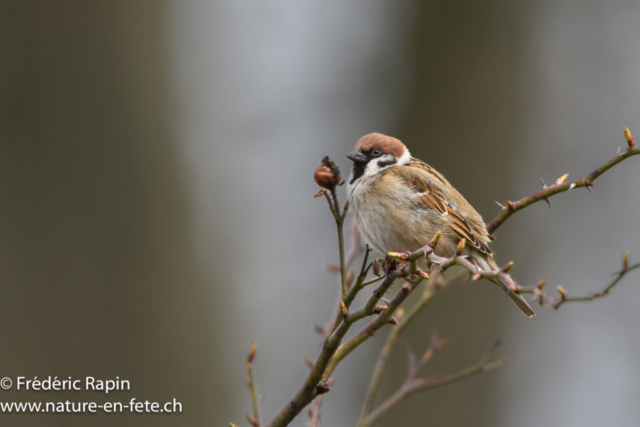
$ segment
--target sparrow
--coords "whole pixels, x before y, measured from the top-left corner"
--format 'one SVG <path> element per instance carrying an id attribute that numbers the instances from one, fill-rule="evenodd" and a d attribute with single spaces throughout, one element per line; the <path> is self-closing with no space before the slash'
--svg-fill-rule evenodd
<path id="1" fill-rule="evenodd" d="M 422 161 L 412 157 L 406 146 L 398 139 L 378 133 L 372 133 L 361 137 L 348 157 L 353 163 L 347 186 L 348 200 L 353 209 L 359 230 L 371 246 L 381 252 L 411 252 L 427 245 L 439 230 L 443 233 L 435 250 L 436 256 L 453 257 L 460 239 L 467 239 L 464 253 L 479 269 L 495 271 L 499 269 L 488 246 L 490 239 L 483 218 L 460 193 L 435 169 Z M 522 312 L 529 317 L 535 316 L 532 308 L 522 296 L 513 292 L 499 277 L 490 280 L 502 288 Z"/>

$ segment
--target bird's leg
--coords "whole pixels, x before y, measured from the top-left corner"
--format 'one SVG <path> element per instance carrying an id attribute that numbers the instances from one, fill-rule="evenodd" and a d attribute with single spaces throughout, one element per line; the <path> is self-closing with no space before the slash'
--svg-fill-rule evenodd
<path id="1" fill-rule="evenodd" d="M 397 261 L 387 255 L 385 255 L 384 262 L 384 270 L 387 275 L 391 274 L 390 273 L 398 268 Z"/>

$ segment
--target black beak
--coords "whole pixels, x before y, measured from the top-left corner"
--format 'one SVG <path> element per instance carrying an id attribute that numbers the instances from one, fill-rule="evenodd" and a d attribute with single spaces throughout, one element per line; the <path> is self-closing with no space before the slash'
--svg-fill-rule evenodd
<path id="1" fill-rule="evenodd" d="M 356 150 L 349 153 L 347 156 L 348 159 L 355 163 L 367 163 L 370 159 L 365 155 L 359 151 Z"/>

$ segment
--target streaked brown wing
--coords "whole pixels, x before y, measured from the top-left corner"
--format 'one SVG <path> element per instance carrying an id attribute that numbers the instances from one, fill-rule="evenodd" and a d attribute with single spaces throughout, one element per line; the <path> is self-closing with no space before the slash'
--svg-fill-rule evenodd
<path id="1" fill-rule="evenodd" d="M 409 167 L 422 170 L 426 172 L 443 185 L 447 185 L 446 179 L 433 168 L 427 164 L 420 160 L 412 157 L 407 165 Z"/>
<path id="2" fill-rule="evenodd" d="M 397 166 L 390 169 L 396 169 L 396 174 L 408 183 L 420 196 L 416 207 L 434 210 L 446 219 L 451 229 L 460 239 L 464 238 L 468 244 L 472 246 L 482 253 L 491 255 L 491 251 L 485 243 L 476 237 L 469 225 L 467 221 L 458 210 L 456 206 L 446 198 L 440 189 L 438 183 L 445 185 L 449 185 L 442 175 L 441 175 L 431 167 L 420 160 L 412 159 L 407 166 Z M 410 169 L 419 169 L 415 172 Z"/>

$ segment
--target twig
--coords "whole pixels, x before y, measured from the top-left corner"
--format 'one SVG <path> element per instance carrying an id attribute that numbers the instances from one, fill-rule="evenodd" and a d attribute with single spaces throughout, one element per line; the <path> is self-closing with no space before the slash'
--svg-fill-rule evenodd
<path id="1" fill-rule="evenodd" d="M 323 401 L 325 394 L 318 395 L 309 407 L 308 413 L 309 417 L 309 427 L 318 427 L 320 419 L 320 411 Z M 331 378 L 326 384 L 327 387 L 330 387 L 335 382 Z"/>
<path id="2" fill-rule="evenodd" d="M 501 278 L 512 292 L 541 294 L 542 285 L 532 288 L 520 287 L 508 273 L 514 263 L 510 263 L 497 272 L 478 269 L 464 254 L 465 239 L 460 242 L 454 255 L 448 258 L 435 255 L 434 251 L 440 237 L 439 232 L 430 244 L 412 253 L 388 253 L 389 257 L 409 262 L 377 279 L 365 281 L 370 265 L 367 265 L 368 250 L 360 273 L 352 286 L 353 276 L 347 272 L 355 256 L 353 249 L 345 259 L 343 227 L 349 203 L 341 210 L 334 187 L 341 182 L 339 171 L 326 157 L 313 176 L 323 189 L 316 196 L 324 195 L 336 222 L 338 232 L 342 297 L 333 327 L 325 329 L 325 339 L 318 358 L 311 365 L 311 371 L 302 386 L 290 401 L 267 427 L 283 427 L 289 424 L 306 406 L 317 398 L 311 409 L 312 421 L 317 424 L 322 397 L 329 389 L 332 374 L 344 358 L 386 324 L 398 325 L 392 331 L 377 366 L 368 397 L 367 418 L 370 422 L 375 420 L 398 400 L 411 393 L 445 384 L 500 366 L 505 362 L 501 360 L 487 364 L 481 363 L 473 367 L 454 374 L 423 379 L 415 378 L 378 408 L 371 410 L 387 358 L 400 332 L 431 300 L 436 292 L 454 282 L 435 277 L 425 288 L 425 302 L 407 315 L 394 317 L 394 313 L 400 313 L 399 307 L 422 281 L 429 278 L 428 273 L 416 267 L 418 260 L 425 256 L 428 266 L 438 265 L 437 272 L 443 272 L 454 266 L 461 266 L 476 280 L 483 278 Z M 584 187 L 588 189 L 598 177 L 624 159 L 640 153 L 640 149 L 636 148 L 631 133 L 625 129 L 628 148 L 581 180 L 565 182 L 567 175 L 560 178 L 552 185 L 533 195 L 515 202 L 508 201 L 502 211 L 488 226 L 488 231 L 492 233 L 516 212 L 540 200 L 547 200 L 551 196 L 575 188 Z M 616 279 L 603 292 L 583 297 L 567 297 L 565 290 L 559 287 L 560 298 L 554 306 L 558 308 L 563 302 L 578 301 L 589 301 L 608 294 L 624 274 L 640 266 L 627 267 L 627 263 Z M 358 292 L 366 285 L 382 280 L 363 307 L 356 310 L 350 310 L 350 306 Z M 389 302 L 387 306 L 378 306 L 378 302 L 398 277 L 408 278 L 406 282 Z M 359 320 L 372 315 L 377 315 L 364 328 L 346 343 L 341 343 L 352 325 Z M 425 354 L 421 360 L 426 360 L 431 356 Z M 414 363 L 414 369 L 424 363 Z"/>
<path id="3" fill-rule="evenodd" d="M 399 307 L 413 290 L 423 281 L 426 276 L 421 275 L 413 282 L 406 282 L 389 302 L 387 306 L 387 310 L 383 311 L 357 334 L 337 350 L 331 359 L 327 367 L 323 376 L 325 380 L 329 378 L 343 359 L 385 325 L 393 322 L 393 314 Z M 364 310 L 359 310 L 348 317 L 345 321 L 353 322 L 370 314 L 374 313 L 375 305 L 369 308 L 369 302 Z M 421 274 L 425 273 L 419 270 Z"/>
<path id="4" fill-rule="evenodd" d="M 629 266 L 628 260 L 630 253 L 626 252 L 623 257 L 622 269 L 615 274 L 615 278 L 601 291 L 592 293 L 588 295 L 571 297 L 567 295 L 567 291 L 561 286 L 557 286 L 558 296 L 552 297 L 543 292 L 542 290 L 546 282 L 542 280 L 536 287 L 527 287 L 516 285 L 515 293 L 524 294 L 534 294 L 540 305 L 548 305 L 557 310 L 565 303 L 572 302 L 587 302 L 604 297 L 609 294 L 612 290 L 622 279 L 626 274 L 636 269 L 640 268 L 640 263 Z"/>
<path id="5" fill-rule="evenodd" d="M 640 154 L 640 147 L 636 147 L 634 141 L 633 136 L 627 127 L 625 129 L 625 136 L 628 145 L 627 150 L 618 154 L 583 178 L 576 181 L 564 182 L 568 174 L 566 174 L 550 186 L 543 186 L 542 190 L 532 195 L 523 198 L 515 202 L 507 201 L 507 206 L 502 208 L 501 213 L 494 218 L 487 226 L 488 233 L 492 234 L 508 219 L 514 214 L 532 204 L 545 199 L 548 203 L 548 198 L 556 194 L 564 192 L 576 188 L 584 187 L 588 189 L 594 185 L 593 182 L 605 172 L 624 160 L 635 155 Z"/>
<path id="6" fill-rule="evenodd" d="M 336 222 L 338 232 L 339 246 L 340 265 L 341 285 L 343 298 L 347 295 L 348 291 L 347 284 L 347 278 L 344 245 L 344 236 L 343 229 L 344 221 L 348 208 L 348 202 L 345 204 L 344 211 L 340 214 L 340 206 L 338 202 L 337 195 L 334 187 L 331 191 L 333 198 L 333 202 L 335 205 L 335 210 L 334 215 Z"/>
<path id="7" fill-rule="evenodd" d="M 455 382 L 485 372 L 498 368 L 506 364 L 506 359 L 501 359 L 496 361 L 484 364 L 479 364 L 461 371 L 457 373 L 437 376 L 421 379 L 416 379 L 404 385 L 395 393 L 386 400 L 369 415 L 367 424 L 359 424 L 362 426 L 367 426 L 373 423 L 392 407 L 405 397 L 411 394 L 431 389 Z"/>
<path id="8" fill-rule="evenodd" d="M 247 359 L 247 377 L 246 382 L 251 396 L 253 415 L 247 415 L 247 418 L 250 424 L 254 427 L 259 427 L 261 426 L 259 406 L 259 399 L 256 390 L 253 377 L 252 367 L 252 363 L 256 353 L 257 347 L 257 343 L 254 343 L 251 348 L 248 354 Z"/>
<path id="9" fill-rule="evenodd" d="M 434 295 L 429 286 L 427 286 L 424 293 L 421 297 L 406 314 L 400 316 L 399 324 L 393 327 L 387 336 L 385 343 L 382 349 L 375 368 L 367 395 L 360 426 L 366 426 L 366 419 L 368 415 L 372 410 L 387 362 L 396 341 L 405 328 L 410 324 L 421 311 L 427 307 L 432 300 Z M 455 283 L 468 275 L 464 272 L 461 272 L 456 275 L 447 279 L 448 282 Z M 443 281 L 442 275 L 431 279 L 439 282 L 434 282 L 433 290 L 444 288 L 442 281 Z"/>
<path id="10" fill-rule="evenodd" d="M 363 248 L 362 243 L 360 232 L 356 222 L 353 219 L 352 226 L 352 244 L 351 248 L 349 252 L 346 256 L 346 269 L 349 269 L 357 256 L 366 249 L 368 254 L 369 250 L 368 246 L 365 248 Z M 365 262 L 366 265 L 366 259 Z"/>
<path id="11" fill-rule="evenodd" d="M 517 288 L 516 283 L 508 273 L 514 265 L 512 261 L 499 270 L 493 271 L 480 269 L 475 264 L 468 260 L 464 252 L 467 240 L 461 239 L 457 247 L 456 253 L 451 257 L 442 257 L 435 254 L 434 249 L 438 242 L 442 233 L 438 232 L 434 238 L 429 244 L 418 250 L 411 253 L 388 253 L 387 255 L 392 258 L 404 261 L 414 261 L 423 257 L 430 263 L 439 265 L 438 271 L 443 272 L 454 266 L 460 266 L 464 268 L 471 274 L 474 281 L 483 278 L 500 278 L 506 283 L 510 290 L 515 292 Z"/>
<path id="12" fill-rule="evenodd" d="M 333 334 L 326 339 L 321 354 L 315 364 L 312 372 L 294 398 L 281 412 L 269 427 L 284 426 L 305 406 L 318 394 L 316 388 L 310 384 L 319 384 L 327 381 L 344 358 L 386 324 L 399 322 L 392 315 L 412 291 L 425 279 L 429 278 L 428 274 L 417 267 L 417 262 L 421 257 L 426 255 L 429 262 L 440 263 L 440 271 L 444 271 L 451 266 L 468 264 L 477 273 L 477 269 L 461 256 L 464 249 L 464 238 L 461 242 L 454 256 L 450 258 L 436 256 L 433 252 L 442 234 L 438 233 L 428 245 L 412 253 L 406 254 L 389 253 L 389 257 L 409 261 L 400 271 L 396 270 L 388 275 L 373 293 L 363 308 L 350 313 L 342 308 L 343 316 L 343 321 Z M 358 320 L 375 313 L 376 304 L 397 277 L 406 277 L 410 272 L 415 272 L 417 276 L 413 281 L 407 281 L 390 301 L 386 310 L 382 312 L 350 340 L 341 346 L 337 347 L 351 325 Z M 442 281 L 440 289 L 434 285 L 440 281 L 434 281 L 433 293 L 450 284 L 446 281 Z M 504 272 L 492 272 L 487 274 L 495 274 L 508 275 Z"/>
<path id="13" fill-rule="evenodd" d="M 365 254 L 360 272 L 356 280 L 348 290 L 347 294 L 343 296 L 341 303 L 345 305 L 348 310 L 358 293 L 364 286 L 364 280 L 365 280 L 371 265 L 367 264 L 369 255 L 372 249 L 367 245 L 365 248 Z M 341 321 L 341 311 L 340 309 L 334 321 L 333 326 L 330 330 L 333 332 L 339 325 Z M 354 246 L 356 245 L 355 241 L 360 239 L 358 228 L 354 225 Z M 349 267 L 353 260 L 352 258 L 349 264 Z M 360 245 L 360 252 L 362 249 Z"/>
<path id="14" fill-rule="evenodd" d="M 320 411 L 323 400 L 325 395 L 323 394 L 315 398 L 315 399 L 309 407 L 308 413 L 309 417 L 309 427 L 318 427 L 320 418 Z"/>
<path id="15" fill-rule="evenodd" d="M 364 286 L 363 281 L 366 277 L 369 267 L 367 267 L 368 256 L 371 250 L 367 244 L 364 249 L 361 244 L 361 237 L 355 220 L 352 226 L 352 246 L 346 258 L 345 265 L 346 270 L 350 269 L 356 257 L 364 250 L 365 254 L 360 272 L 355 284 L 349 290 L 347 296 L 342 300 L 336 316 L 330 325 L 323 329 L 323 334 L 325 338 L 336 329 L 342 318 L 342 305 L 347 310 L 358 290 Z M 316 427 L 319 425 L 320 411 L 325 394 L 320 394 L 312 403 L 309 407 L 309 427 Z M 313 362 L 311 362 L 310 367 L 313 368 Z"/>
<path id="16" fill-rule="evenodd" d="M 370 389 L 366 404 L 358 427 L 368 427 L 372 424 L 383 414 L 409 394 L 450 383 L 457 380 L 465 378 L 469 376 L 502 366 L 507 360 L 501 360 L 487 364 L 483 360 L 478 364 L 455 374 L 437 376 L 424 379 L 417 378 L 421 371 L 431 358 L 435 352 L 446 345 L 446 341 L 439 338 L 434 330 L 432 334 L 431 344 L 418 362 L 411 348 L 407 343 L 408 371 L 407 377 L 398 391 L 388 398 L 374 410 L 372 409 L 379 380 L 375 387 Z M 419 310 L 420 302 L 418 302 L 410 315 L 413 317 Z M 385 350 L 388 346 L 385 343 Z M 401 328 L 395 327 L 396 330 Z M 373 389 L 374 393 L 370 393 Z M 397 332 L 395 336 L 397 339 Z"/>
<path id="17" fill-rule="evenodd" d="M 370 280 L 363 283 L 362 282 L 362 287 L 365 287 L 369 285 L 377 282 L 383 279 L 384 277 L 385 276 L 381 276 Z"/>
<path id="18" fill-rule="evenodd" d="M 417 258 L 399 270 L 395 270 L 389 273 L 373 293 L 363 308 L 350 312 L 345 310 L 346 306 L 342 300 L 341 309 L 343 320 L 325 340 L 321 351 L 309 375 L 294 397 L 280 412 L 269 425 L 269 427 L 282 427 L 288 425 L 294 417 L 317 396 L 328 391 L 327 382 L 340 361 L 385 324 L 393 322 L 393 313 L 406 298 L 429 274 L 416 268 Z M 340 347 L 342 340 L 353 323 L 365 317 L 375 314 L 378 302 L 397 278 L 407 276 L 409 271 L 416 271 L 419 275 L 414 281 L 405 283 L 388 305 L 387 309 L 381 312 L 360 332 L 353 338 Z"/>
<path id="19" fill-rule="evenodd" d="M 353 323 L 362 318 L 375 313 L 376 305 L 379 300 L 398 277 L 405 273 L 396 271 L 390 272 L 374 292 L 372 296 L 363 308 L 352 313 L 348 312 L 349 305 L 353 300 L 360 289 L 368 268 L 364 266 L 356 283 L 347 291 L 346 286 L 346 264 L 342 228 L 348 208 L 348 202 L 342 212 L 337 204 L 337 197 L 334 193 L 333 200 L 324 192 L 327 201 L 336 221 L 339 238 L 341 271 L 343 298 L 340 302 L 339 314 L 330 334 L 326 336 L 320 354 L 316 360 L 306 380 L 290 402 L 285 406 L 271 422 L 267 427 L 282 427 L 288 425 L 301 411 L 305 407 L 318 396 L 328 391 L 327 382 L 329 378 L 324 376 L 326 370 L 334 355 L 340 346 L 343 338 Z M 385 311 L 378 316 L 385 315 Z"/>
<path id="20" fill-rule="evenodd" d="M 348 291 L 347 286 L 347 275 L 346 270 L 347 270 L 344 247 L 344 235 L 343 231 L 344 221 L 349 208 L 349 202 L 347 201 L 343 209 L 341 210 L 338 199 L 335 185 L 327 189 L 316 195 L 324 195 L 326 200 L 333 215 L 336 223 L 338 235 L 340 266 L 341 286 L 343 299 L 346 296 Z"/>

